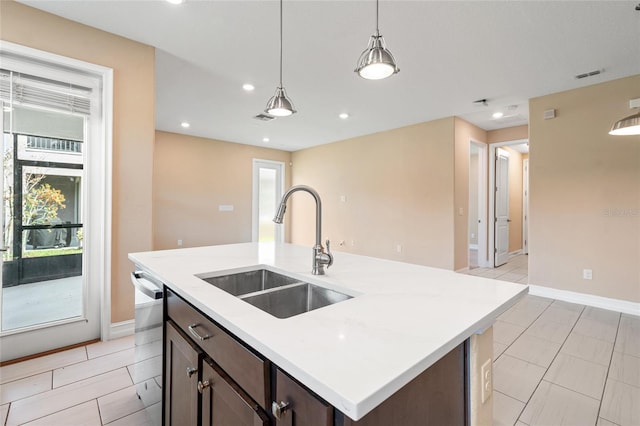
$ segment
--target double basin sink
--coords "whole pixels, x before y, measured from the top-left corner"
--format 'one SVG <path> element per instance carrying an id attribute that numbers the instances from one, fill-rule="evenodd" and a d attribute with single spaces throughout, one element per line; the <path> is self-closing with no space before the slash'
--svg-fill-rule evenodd
<path id="1" fill-rule="evenodd" d="M 329 289 L 264 269 L 252 271 L 214 277 L 199 277 L 205 281 L 278 318 L 287 318 L 353 298 L 351 296 Z"/>

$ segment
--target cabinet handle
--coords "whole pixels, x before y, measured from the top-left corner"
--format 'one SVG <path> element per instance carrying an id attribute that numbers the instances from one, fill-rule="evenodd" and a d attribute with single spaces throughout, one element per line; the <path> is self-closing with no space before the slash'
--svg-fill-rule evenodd
<path id="1" fill-rule="evenodd" d="M 212 385 L 212 381 L 208 380 L 204 380 L 206 381 L 198 381 L 197 388 L 199 393 L 202 394 L 205 389 L 210 387 Z"/>
<path id="2" fill-rule="evenodd" d="M 200 341 L 203 341 L 210 338 L 211 336 L 207 334 L 204 336 L 202 336 L 194 329 L 200 325 L 198 324 L 192 324 L 188 326 L 188 329 L 191 335 Z"/>
<path id="3" fill-rule="evenodd" d="M 282 416 L 286 414 L 290 407 L 290 404 L 287 402 L 282 402 L 278 403 L 274 401 L 272 403 L 272 413 L 275 417 L 275 418 L 279 420 L 283 417 Z"/>
<path id="4" fill-rule="evenodd" d="M 197 368 L 189 367 L 187 367 L 186 370 L 187 377 L 189 378 L 198 371 Z"/>

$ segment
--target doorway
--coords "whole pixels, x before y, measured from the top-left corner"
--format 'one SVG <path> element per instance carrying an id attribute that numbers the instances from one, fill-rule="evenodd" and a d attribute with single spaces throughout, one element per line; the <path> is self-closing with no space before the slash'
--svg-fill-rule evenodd
<path id="1" fill-rule="evenodd" d="M 487 208 L 486 204 L 487 196 L 487 145 L 476 141 L 470 140 L 469 153 L 469 192 L 468 257 L 468 261 L 469 269 L 488 266 L 487 259 Z"/>
<path id="2" fill-rule="evenodd" d="M 526 244 L 528 237 L 528 216 L 526 212 L 528 205 L 528 140 L 517 140 L 489 145 L 489 189 L 489 217 L 493 218 L 489 222 L 489 252 L 493 254 L 491 258 L 491 266 L 495 268 L 509 269 L 513 260 L 517 256 L 529 253 Z M 517 265 L 522 269 L 522 258 Z M 525 175 L 525 160 L 527 173 Z"/>
<path id="3" fill-rule="evenodd" d="M 252 241 L 257 242 L 283 242 L 284 237 L 283 234 L 282 226 L 278 226 L 272 221 L 276 213 L 276 209 L 282 197 L 284 189 L 284 163 L 267 160 L 253 159 L 253 191 L 252 214 Z"/>
<path id="4" fill-rule="evenodd" d="M 27 356 L 103 337 L 110 324 L 110 308 L 104 294 L 110 294 L 109 275 L 110 206 L 107 195 L 110 187 L 110 133 L 107 126 L 110 114 L 106 104 L 111 97 L 111 70 L 90 64 L 5 42 L 0 42 L 0 55 L 2 59 L 0 99 L 3 113 L 0 118 L 3 152 L 3 171 L 0 182 L 4 197 L 0 205 L 2 248 L 0 306 L 0 360 L 4 361 Z"/>

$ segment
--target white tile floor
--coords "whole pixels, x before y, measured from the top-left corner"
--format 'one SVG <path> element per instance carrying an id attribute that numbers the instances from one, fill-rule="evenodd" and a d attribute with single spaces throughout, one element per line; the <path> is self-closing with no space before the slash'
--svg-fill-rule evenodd
<path id="1" fill-rule="evenodd" d="M 69 426 L 86 425 L 140 426 L 145 425 L 144 407 L 136 392 L 136 386 L 146 386 L 148 381 L 157 380 L 161 363 L 161 344 L 151 343 L 136 360 L 134 354 L 134 340 L 131 336 L 111 341 L 98 343 L 6 366 L 0 368 L 0 425 L 12 426 L 17 425 Z M 154 405 L 152 409 L 154 417 L 160 415 L 160 395 L 152 395 Z M 144 365 L 143 369 L 134 367 Z"/>
<path id="2" fill-rule="evenodd" d="M 537 425 L 615 426 L 640 425 L 640 317 L 533 296 L 528 296 L 498 318 L 494 328 L 494 425 L 532 426 Z M 114 425 L 144 425 L 142 405 L 136 394 L 136 383 L 144 385 L 144 380 L 154 380 L 154 374 L 160 367 L 157 348 L 148 351 L 142 368 L 134 369 L 133 336 L 86 346 L 0 368 L 0 425 Z M 497 273 L 495 278 L 517 276 L 527 272 L 521 260 L 513 259 L 508 270 Z M 156 415 L 159 415 L 159 404 L 155 403 Z"/>
<path id="3" fill-rule="evenodd" d="M 609 426 L 640 425 L 640 317 L 533 296 L 528 296 L 502 315 L 494 326 L 494 425 L 546 425 L 586 425 Z M 528 283 L 528 255 L 510 256 L 508 263 L 497 268 L 472 268 L 467 274 L 526 284 Z"/>
<path id="4" fill-rule="evenodd" d="M 533 296 L 528 296 L 499 318 L 494 328 L 494 425 L 640 425 L 640 317 Z"/>

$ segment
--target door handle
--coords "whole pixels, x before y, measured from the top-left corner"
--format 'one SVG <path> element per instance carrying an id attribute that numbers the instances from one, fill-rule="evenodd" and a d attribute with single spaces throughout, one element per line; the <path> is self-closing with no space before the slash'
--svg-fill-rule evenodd
<path id="1" fill-rule="evenodd" d="M 507 222 L 512 222 L 511 219 L 507 219 Z"/>

